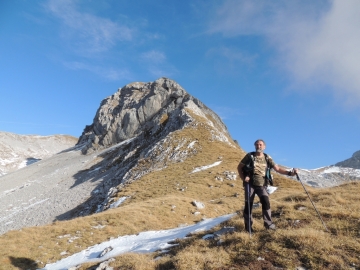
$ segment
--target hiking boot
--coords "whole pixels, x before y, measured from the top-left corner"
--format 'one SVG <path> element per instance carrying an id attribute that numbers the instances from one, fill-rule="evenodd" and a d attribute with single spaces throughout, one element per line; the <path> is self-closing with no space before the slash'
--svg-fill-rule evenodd
<path id="1" fill-rule="evenodd" d="M 270 224 L 272 225 L 266 225 L 265 228 L 269 230 L 276 230 L 276 227 L 274 223 Z"/>

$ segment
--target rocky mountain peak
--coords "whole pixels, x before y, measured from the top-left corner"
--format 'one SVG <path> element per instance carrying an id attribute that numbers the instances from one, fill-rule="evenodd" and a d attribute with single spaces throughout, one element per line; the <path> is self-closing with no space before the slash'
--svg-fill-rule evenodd
<path id="1" fill-rule="evenodd" d="M 173 164 L 182 162 L 202 151 L 202 144 L 206 142 L 220 142 L 234 149 L 240 148 L 232 139 L 225 125 L 217 115 L 200 101 L 186 92 L 179 84 L 169 78 L 161 78 L 155 81 L 147 83 L 139 82 L 131 83 L 119 89 L 116 93 L 102 101 L 91 125 L 85 127 L 77 145 L 86 156 L 95 154 L 103 159 L 92 170 L 100 168 L 100 173 L 109 176 L 109 180 L 104 180 L 101 191 L 97 194 L 97 198 L 103 198 L 103 202 L 97 201 L 100 212 L 109 206 L 110 198 L 125 186 L 152 172 L 162 170 Z M 90 209 L 89 205 L 84 208 Z"/>
<path id="2" fill-rule="evenodd" d="M 345 167 L 357 169 L 360 169 L 360 150 L 358 151 L 356 151 L 352 156 L 352 157 L 343 161 L 336 163 L 335 166 Z"/>
<path id="3" fill-rule="evenodd" d="M 191 117 L 186 113 L 186 109 L 190 110 L 194 113 L 205 118 L 205 114 L 210 115 L 216 125 L 224 134 L 229 135 L 226 127 L 218 116 L 198 100 L 187 93 L 179 84 L 172 80 L 164 77 L 152 82 L 145 83 L 141 82 L 131 83 L 119 89 L 116 93 L 102 101 L 93 121 L 92 125 L 86 126 L 77 144 L 84 144 L 83 153 L 87 153 L 92 151 L 110 146 L 142 134 L 151 135 L 158 134 L 167 126 L 169 131 L 181 128 L 187 123 Z"/>

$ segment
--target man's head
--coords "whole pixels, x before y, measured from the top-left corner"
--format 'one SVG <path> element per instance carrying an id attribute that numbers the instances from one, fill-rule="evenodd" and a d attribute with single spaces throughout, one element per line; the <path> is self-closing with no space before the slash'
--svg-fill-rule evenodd
<path id="1" fill-rule="evenodd" d="M 256 140 L 254 144 L 256 152 L 260 152 L 259 153 L 263 152 L 266 146 L 265 141 L 261 139 L 257 139 L 259 140 Z"/>

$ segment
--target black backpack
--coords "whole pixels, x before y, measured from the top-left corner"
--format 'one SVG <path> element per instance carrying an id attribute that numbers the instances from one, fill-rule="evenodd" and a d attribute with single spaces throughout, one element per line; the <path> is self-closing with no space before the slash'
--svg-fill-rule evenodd
<path id="1" fill-rule="evenodd" d="M 249 176 L 250 178 L 250 182 L 251 184 L 253 180 L 254 166 L 254 158 L 255 152 L 250 152 L 251 161 L 242 168 L 242 169 L 244 176 L 244 177 Z M 269 159 L 267 154 L 264 153 L 265 158 L 267 165 L 266 173 L 265 174 L 265 184 L 266 186 L 270 185 L 273 186 L 273 180 L 270 170 L 271 172 L 271 167 L 269 163 Z"/>

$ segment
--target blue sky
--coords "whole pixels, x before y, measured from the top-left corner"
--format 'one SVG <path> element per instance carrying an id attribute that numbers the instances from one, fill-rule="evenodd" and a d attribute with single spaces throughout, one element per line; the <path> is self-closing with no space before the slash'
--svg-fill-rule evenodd
<path id="1" fill-rule="evenodd" d="M 307 0 L 279 1 L 253 0 L 203 0 L 181 1 L 157 0 L 151 1 L 81 0 L 1 0 L 0 5 L 0 87 L 1 95 L 0 118 L 0 130 L 21 134 L 36 134 L 40 135 L 65 134 L 80 136 L 85 126 L 91 124 L 101 100 L 111 95 L 124 85 L 136 81 L 149 82 L 163 76 L 173 79 L 221 116 L 233 138 L 237 140 L 245 151 L 251 151 L 256 138 L 263 138 L 267 144 L 267 152 L 280 164 L 308 169 L 329 165 L 348 158 L 360 148 L 359 138 L 360 126 L 360 2 L 356 0 L 313 1 Z"/>

